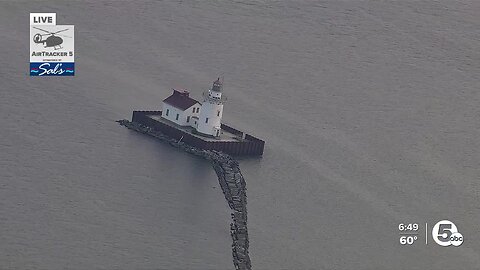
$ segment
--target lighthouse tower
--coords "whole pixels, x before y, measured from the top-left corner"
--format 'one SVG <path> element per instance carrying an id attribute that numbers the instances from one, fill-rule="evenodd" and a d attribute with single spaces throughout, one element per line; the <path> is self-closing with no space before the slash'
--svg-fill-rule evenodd
<path id="1" fill-rule="evenodd" d="M 219 77 L 213 84 L 212 88 L 208 90 L 203 93 L 204 101 L 201 107 L 198 122 L 197 131 L 200 133 L 217 137 L 220 135 L 221 127 L 221 121 L 223 113 L 223 104 L 226 98 L 222 97 L 223 84 Z"/>

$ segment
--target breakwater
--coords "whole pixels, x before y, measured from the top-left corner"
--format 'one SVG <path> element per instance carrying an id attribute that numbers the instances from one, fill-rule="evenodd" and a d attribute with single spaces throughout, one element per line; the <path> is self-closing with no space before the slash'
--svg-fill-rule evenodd
<path id="1" fill-rule="evenodd" d="M 232 250 L 233 262 L 236 269 L 240 270 L 251 269 L 251 263 L 248 250 L 249 246 L 247 223 L 247 208 L 246 183 L 240 170 L 238 162 L 229 155 L 215 150 L 203 150 L 185 143 L 180 140 L 174 139 L 162 133 L 142 124 L 125 120 L 117 120 L 118 123 L 130 129 L 156 138 L 173 146 L 196 156 L 201 157 L 210 161 L 217 175 L 219 183 L 229 206 L 232 211 L 231 215 L 232 221 L 230 225 L 230 232 L 232 239 Z"/>

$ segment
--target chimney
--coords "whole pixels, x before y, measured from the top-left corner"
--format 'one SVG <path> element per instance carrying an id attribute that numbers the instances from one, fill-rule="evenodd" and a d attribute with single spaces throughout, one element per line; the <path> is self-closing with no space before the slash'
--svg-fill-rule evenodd
<path id="1" fill-rule="evenodd" d="M 182 89 L 176 90 L 178 89 L 173 89 L 175 94 L 177 94 L 183 97 L 189 97 L 189 91 L 185 90 L 187 89 Z"/>

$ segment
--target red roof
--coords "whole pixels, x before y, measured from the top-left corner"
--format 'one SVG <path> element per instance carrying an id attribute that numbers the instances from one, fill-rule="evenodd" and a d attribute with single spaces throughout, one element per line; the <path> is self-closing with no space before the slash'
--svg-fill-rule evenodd
<path id="1" fill-rule="evenodd" d="M 180 109 L 184 111 L 197 103 L 199 103 L 198 101 L 189 97 L 189 92 L 185 90 L 181 91 L 180 91 L 173 89 L 173 94 L 167 98 L 163 100 L 163 102 Z"/>

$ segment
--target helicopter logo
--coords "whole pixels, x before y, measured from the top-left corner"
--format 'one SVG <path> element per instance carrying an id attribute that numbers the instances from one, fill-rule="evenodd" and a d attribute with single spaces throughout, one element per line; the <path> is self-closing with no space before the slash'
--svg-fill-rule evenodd
<path id="1" fill-rule="evenodd" d="M 30 49 L 30 66 L 29 70 L 30 76 L 75 76 L 75 52 L 74 47 L 75 25 L 56 25 L 56 13 L 30 13 L 30 33 L 29 37 Z"/>
<path id="2" fill-rule="evenodd" d="M 32 27 L 34 28 L 41 31 L 46 32 L 46 34 L 44 34 L 38 33 L 33 36 L 33 41 L 38 44 L 44 44 L 45 48 L 49 47 L 53 47 L 54 51 L 62 48 L 61 44 L 63 44 L 63 40 L 60 36 L 68 38 L 71 38 L 71 36 L 67 36 L 59 33 L 64 32 L 69 30 L 68 28 L 54 32 L 52 32 L 33 26 Z M 49 36 L 47 37 L 44 40 L 44 36 Z"/>

